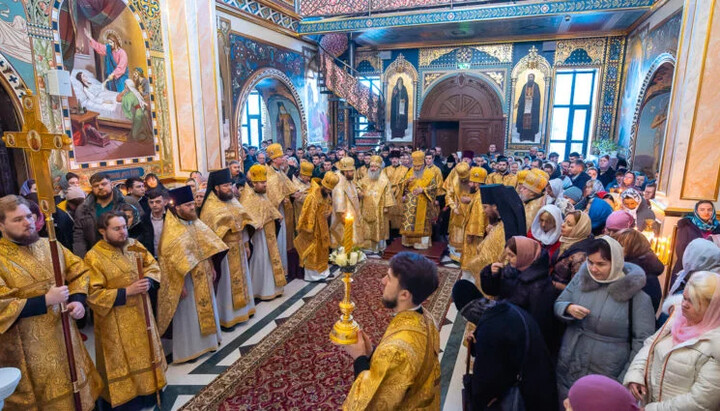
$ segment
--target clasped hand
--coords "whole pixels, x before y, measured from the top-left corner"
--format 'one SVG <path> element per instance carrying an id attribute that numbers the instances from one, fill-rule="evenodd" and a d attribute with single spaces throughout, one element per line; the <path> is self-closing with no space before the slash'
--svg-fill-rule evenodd
<path id="1" fill-rule="evenodd" d="M 373 351 L 373 346 L 372 342 L 367 334 L 360 329 L 358 332 L 358 340 L 355 344 L 347 345 L 342 345 L 342 347 L 354 360 L 361 356 L 365 356 L 370 357 Z"/>
<path id="2" fill-rule="evenodd" d="M 50 307 L 51 306 L 67 302 L 69 298 L 69 290 L 67 286 L 62 286 L 60 287 L 51 287 L 49 291 L 45 295 L 46 306 Z M 80 302 L 75 301 L 67 304 L 66 307 L 71 318 L 77 320 L 83 318 L 85 313 L 85 310 L 83 306 Z"/>

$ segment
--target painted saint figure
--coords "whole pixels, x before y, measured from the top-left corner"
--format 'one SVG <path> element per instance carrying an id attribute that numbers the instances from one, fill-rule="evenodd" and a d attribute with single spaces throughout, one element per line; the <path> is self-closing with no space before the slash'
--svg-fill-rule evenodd
<path id="1" fill-rule="evenodd" d="M 128 58 L 127 54 L 121 47 L 121 42 L 117 35 L 113 33 L 108 33 L 106 37 L 108 43 L 103 45 L 92 38 L 90 30 L 86 27 L 84 32 L 90 43 L 90 45 L 96 53 L 104 57 L 105 79 L 103 83 L 108 90 L 122 92 L 125 86 L 125 80 L 129 78 L 128 65 Z"/>
<path id="2" fill-rule="evenodd" d="M 397 79 L 397 82 L 392 92 L 391 103 L 391 116 L 390 118 L 391 138 L 404 138 L 406 129 L 408 128 L 408 92 L 406 87 L 404 86 L 402 77 Z"/>
<path id="3" fill-rule="evenodd" d="M 148 114 L 149 110 L 149 106 L 143 97 L 140 91 L 136 89 L 136 83 L 131 79 L 126 79 L 124 89 L 117 98 L 122 104 L 123 113 L 127 119 L 131 121 L 132 127 L 130 131 L 129 140 L 141 142 L 153 139 L 152 123 Z"/>
<path id="4" fill-rule="evenodd" d="M 278 111 L 276 120 L 277 134 L 277 139 L 282 138 L 282 143 L 285 148 L 296 148 L 296 125 L 290 114 L 285 107 L 283 102 L 278 102 Z"/>
<path id="5" fill-rule="evenodd" d="M 532 73 L 528 75 L 526 84 L 524 85 L 518 98 L 517 107 L 516 128 L 521 142 L 530 142 L 535 141 L 535 135 L 539 132 L 540 112 L 540 107 L 541 97 L 539 85 L 534 82 L 535 77 Z"/>

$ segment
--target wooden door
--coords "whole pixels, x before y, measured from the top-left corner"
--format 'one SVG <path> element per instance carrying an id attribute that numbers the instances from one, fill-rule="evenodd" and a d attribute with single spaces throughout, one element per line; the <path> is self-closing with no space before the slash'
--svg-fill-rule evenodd
<path id="1" fill-rule="evenodd" d="M 467 120 L 460 122 L 459 133 L 459 150 L 471 150 L 477 153 L 487 153 L 489 149 L 489 144 L 495 144 L 500 153 L 504 148 L 504 125 L 502 121 L 494 120 Z"/>
<path id="2" fill-rule="evenodd" d="M 458 151 L 458 146 L 459 124 L 456 122 L 434 122 L 432 127 L 433 135 L 433 146 L 440 146 L 443 153 L 449 153 Z"/>

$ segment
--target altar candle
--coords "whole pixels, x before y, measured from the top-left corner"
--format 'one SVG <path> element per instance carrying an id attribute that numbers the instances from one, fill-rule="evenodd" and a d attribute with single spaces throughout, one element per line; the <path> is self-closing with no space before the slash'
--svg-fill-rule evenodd
<path id="1" fill-rule="evenodd" d="M 346 254 L 350 255 L 348 254 L 351 252 L 353 245 L 353 228 L 354 216 L 348 212 L 345 216 L 344 226 L 343 245 Z"/>

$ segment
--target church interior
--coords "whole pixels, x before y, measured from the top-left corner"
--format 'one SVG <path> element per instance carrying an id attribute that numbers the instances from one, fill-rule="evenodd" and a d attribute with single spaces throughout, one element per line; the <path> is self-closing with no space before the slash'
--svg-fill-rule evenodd
<path id="1" fill-rule="evenodd" d="M 49 207 L 45 198 L 71 201 L 68 183 L 73 176 L 84 197 L 94 192 L 97 172 L 128 196 L 134 181 L 170 190 L 190 185 L 202 205 L 213 190 L 211 172 L 239 166 L 242 181 L 254 181 L 252 164 L 271 164 L 283 154 L 294 182 L 309 161 L 319 191 L 331 170 L 346 173 L 339 151 L 355 160 L 355 182 L 372 162 L 357 157 L 376 155 L 389 168 L 394 151 L 411 176 L 418 149 L 439 167 L 438 193 L 446 198 L 432 215 L 432 246 L 405 244 L 407 222 L 389 223 L 391 236 L 372 246 L 351 284 L 338 264 L 330 264 L 330 276 L 318 282 L 287 272 L 298 260 L 297 246 L 302 203 L 269 239 L 286 244 L 284 288 L 270 298 L 256 299 L 248 319 L 221 329 L 215 348 L 182 364 L 172 361 L 173 343 L 163 336 L 166 385 L 157 396 L 161 404 L 127 409 L 198 410 L 271 410 L 387 409 L 381 407 L 351 408 L 346 400 L 354 381 L 353 359 L 329 338 L 348 292 L 357 322 L 377 345 L 394 315 L 381 302 L 388 260 L 402 251 L 418 251 L 437 266 L 437 289 L 421 306 L 434 319 L 439 338 L 438 401 L 426 409 L 463 410 L 463 401 L 463 378 L 470 355 L 467 341 L 468 319 L 459 311 L 453 286 L 466 276 L 465 240 L 456 241 L 442 233 L 443 205 L 448 205 L 451 162 L 497 173 L 496 163 L 506 162 L 496 183 L 510 185 L 501 175 L 515 175 L 531 185 L 532 168 L 543 174 L 540 192 L 549 199 L 555 187 L 549 180 L 558 175 L 568 198 L 573 183 L 576 158 L 595 183 L 611 164 L 612 175 L 588 196 L 584 182 L 573 205 L 596 196 L 613 206 L 609 213 L 623 208 L 623 188 L 630 187 L 651 217 L 642 223 L 637 205 L 629 213 L 662 267 L 657 277 L 661 303 L 669 300 L 675 277 L 683 265 L 678 243 L 689 240 L 681 227 L 684 220 L 694 219 L 706 239 L 720 243 L 720 229 L 716 212 L 720 202 L 720 116 L 711 113 L 720 103 L 720 3 L 711 0 L 111 0 L 0 0 L 0 136 L 0 196 L 34 194 L 40 221 Z M 98 312 L 92 304 L 77 326 L 92 360 L 98 362 Z M 45 233 L 73 244 L 79 232 L 57 226 Z M 287 193 L 279 209 L 286 218 L 297 198 Z M 701 221 L 697 210 L 703 202 L 711 204 L 713 216 Z M 333 214 L 327 249 L 348 243 L 335 238 Z M 0 285 L 0 320 L 9 294 L 4 281 Z M 8 334 L 14 325 L 0 321 L 0 337 Z M 520 235 L 535 231 L 531 215 Z M 407 201 L 403 193 L 390 195 L 393 204 Z M 280 183 L 267 177 L 268 194 Z M 0 369 L 11 365 L 0 352 Z M 254 238 L 263 226 L 242 235 Z M 5 401 L 8 409 L 24 408 L 16 403 Z M 271 146 L 280 143 L 283 151 L 276 155 Z M 507 233 L 508 223 L 497 203 Z"/>

